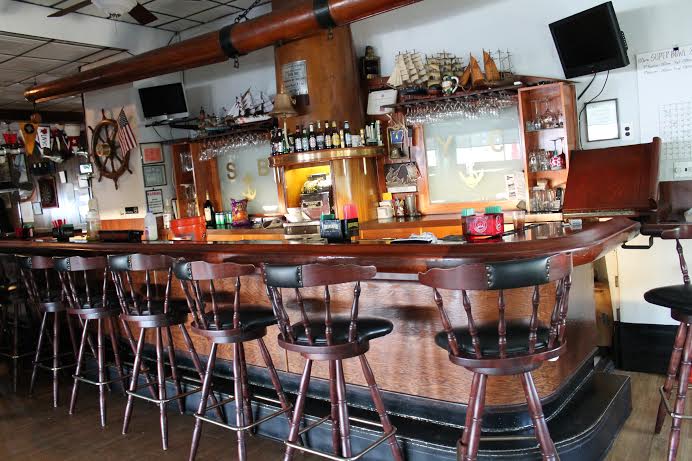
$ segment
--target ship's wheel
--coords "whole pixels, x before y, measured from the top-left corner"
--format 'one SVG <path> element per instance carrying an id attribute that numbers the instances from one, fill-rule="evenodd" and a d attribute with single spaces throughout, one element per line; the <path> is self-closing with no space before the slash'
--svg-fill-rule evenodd
<path id="1" fill-rule="evenodd" d="M 126 171 L 133 174 L 129 167 L 130 151 L 124 152 L 122 150 L 117 137 L 118 127 L 117 121 L 106 117 L 105 113 L 103 113 L 103 119 L 94 127 L 89 127 L 92 133 L 91 155 L 99 173 L 98 181 L 105 177 L 113 180 L 117 191 L 118 187 L 118 180 Z"/>

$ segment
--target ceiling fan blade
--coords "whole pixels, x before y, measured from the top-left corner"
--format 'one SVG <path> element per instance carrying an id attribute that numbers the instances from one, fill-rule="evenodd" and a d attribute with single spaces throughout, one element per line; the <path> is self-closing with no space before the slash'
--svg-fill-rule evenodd
<path id="1" fill-rule="evenodd" d="M 75 12 L 79 10 L 92 4 L 91 0 L 85 0 L 66 8 L 59 10 L 54 13 L 49 15 L 48 17 L 61 17 L 70 13 Z"/>
<path id="2" fill-rule="evenodd" d="M 157 20 L 158 18 L 141 4 L 137 3 L 137 5 L 129 11 L 129 15 L 135 19 L 140 25 L 145 25 L 152 22 Z"/>

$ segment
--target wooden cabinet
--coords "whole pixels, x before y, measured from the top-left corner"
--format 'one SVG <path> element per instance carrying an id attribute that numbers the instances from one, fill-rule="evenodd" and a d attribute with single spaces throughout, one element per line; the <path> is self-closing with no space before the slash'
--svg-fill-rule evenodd
<path id="1" fill-rule="evenodd" d="M 524 155 L 527 189 L 529 196 L 532 188 L 537 185 L 538 180 L 547 180 L 549 188 L 564 187 L 567 181 L 571 152 L 577 147 L 578 125 L 577 121 L 575 88 L 573 84 L 565 82 L 557 82 L 549 84 L 523 88 L 519 89 L 519 105 L 521 128 L 522 146 Z M 558 150 L 562 148 L 566 155 L 567 167 L 561 170 L 531 172 L 529 168 L 529 156 L 531 152 L 543 149 L 551 153 L 555 148 L 555 140 L 560 140 L 557 144 Z M 529 129 L 527 124 L 544 113 L 547 108 L 555 115 L 561 115 L 564 122 L 563 126 L 555 128 L 537 129 Z"/>
<path id="2" fill-rule="evenodd" d="M 193 142 L 188 143 L 178 143 L 172 145 L 173 171 L 178 208 L 177 217 L 188 217 L 192 214 L 188 210 L 193 211 L 193 216 L 200 215 L 208 191 L 215 210 L 222 210 L 223 206 L 216 160 L 200 161 L 201 143 Z M 190 160 L 192 169 L 184 168 L 182 156 L 188 153 L 192 156 Z M 195 203 L 188 207 L 191 196 L 190 189 L 194 192 Z"/>

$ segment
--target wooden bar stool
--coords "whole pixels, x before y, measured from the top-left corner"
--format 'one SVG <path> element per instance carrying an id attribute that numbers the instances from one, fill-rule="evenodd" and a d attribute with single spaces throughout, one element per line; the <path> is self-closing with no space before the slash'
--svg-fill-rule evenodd
<path id="1" fill-rule="evenodd" d="M 8 282 L 4 283 L 0 286 L 0 356 L 7 358 L 12 362 L 12 389 L 15 394 L 17 391 L 20 372 L 20 364 L 23 358 L 34 355 L 36 351 L 20 351 L 21 336 L 20 332 L 23 333 L 27 325 L 31 325 L 33 317 L 27 302 L 27 296 L 25 291 L 19 288 L 17 283 Z M 22 310 L 24 310 L 24 316 L 22 316 Z"/>
<path id="2" fill-rule="evenodd" d="M 174 273 L 179 280 L 193 318 L 192 331 L 208 339 L 212 344 L 203 383 L 202 394 L 198 411 L 195 415 L 196 419 L 189 459 L 194 460 L 198 449 L 203 421 L 211 423 L 236 432 L 238 444 L 238 460 L 243 461 L 247 459 L 245 440 L 246 433 L 264 422 L 283 414 L 291 421 L 291 407 L 284 393 L 271 357 L 263 339 L 267 334 L 267 327 L 278 322 L 271 308 L 253 306 L 241 306 L 240 301 L 241 276 L 250 276 L 256 272 L 255 266 L 230 263 L 214 264 L 203 262 L 189 262 L 180 259 L 174 266 Z M 244 343 L 256 340 L 279 401 L 258 396 L 256 398 L 280 405 L 281 409 L 256 421 L 253 417 L 245 354 Z M 231 344 L 233 348 L 233 366 L 234 396 L 223 401 L 208 406 L 207 401 L 212 392 L 212 382 L 214 368 L 218 347 L 223 344 Z M 235 400 L 236 424 L 232 425 L 205 416 L 209 410 L 216 409 Z M 233 303 L 229 306 L 220 304 L 215 285 L 229 279 L 234 281 Z M 208 295 L 206 297 L 200 282 L 208 282 Z M 212 310 L 206 310 L 209 302 Z"/>
<path id="3" fill-rule="evenodd" d="M 54 265 L 61 282 L 63 296 L 68 306 L 68 314 L 77 317 L 83 324 L 81 339 L 79 346 L 69 409 L 69 415 L 74 414 L 80 381 L 99 387 L 100 422 L 102 427 L 106 427 L 106 407 L 105 388 L 114 382 L 124 382 L 126 378 L 123 370 L 116 333 L 116 320 L 120 313 L 118 300 L 113 291 L 107 291 L 109 277 L 106 257 L 99 256 L 90 258 L 76 257 L 55 258 Z M 88 379 L 83 369 L 86 344 L 93 341 L 88 327 L 95 321 L 97 330 L 96 343 L 97 381 Z M 105 345 L 106 327 L 112 346 L 117 376 L 114 380 L 107 377 L 108 364 L 105 355 Z M 96 278 L 101 273 L 102 281 Z M 97 289 L 100 282 L 101 290 Z"/>
<path id="4" fill-rule="evenodd" d="M 645 300 L 650 303 L 671 309 L 671 317 L 680 323 L 675 338 L 666 378 L 664 385 L 660 389 L 661 398 L 658 411 L 655 428 L 655 433 L 660 434 L 667 413 L 672 417 L 672 423 L 669 439 L 668 461 L 676 460 L 680 442 L 682 420 L 692 419 L 692 415 L 685 415 L 685 406 L 692 362 L 692 286 L 680 239 L 692 239 L 692 230 L 687 226 L 668 230 L 661 233 L 661 238 L 665 240 L 675 240 L 681 270 L 683 277 L 683 284 L 657 288 L 647 291 L 644 295 Z M 674 406 L 672 408 L 669 401 L 676 378 L 678 378 L 677 393 Z"/>
<path id="5" fill-rule="evenodd" d="M 399 461 L 404 459 L 395 436 L 397 430 L 391 423 L 384 407 L 383 399 L 365 354 L 369 349 L 369 341 L 390 334 L 394 325 L 387 320 L 376 318 L 359 318 L 360 281 L 372 279 L 376 274 L 376 268 L 371 266 L 311 264 L 294 266 L 263 266 L 263 274 L 268 294 L 278 320 L 280 331 L 278 343 L 285 350 L 299 353 L 307 359 L 301 379 L 288 439 L 284 460 L 292 460 L 296 449 L 334 460 L 356 459 L 388 440 L 393 459 Z M 342 360 L 358 357 L 384 434 L 360 454 L 354 455 L 351 448 L 349 415 L 346 400 L 346 386 Z M 300 430 L 310 379 L 313 361 L 329 361 L 331 414 Z M 349 318 L 332 318 L 330 303 L 330 285 L 354 283 L 354 296 Z M 334 454 L 327 453 L 301 446 L 297 441 L 301 435 L 328 421 L 332 424 L 332 442 Z M 300 288 L 324 287 L 324 321 L 308 318 Z M 282 288 L 293 290 L 300 313 L 300 321 L 292 325 L 283 301 Z"/>
<path id="6" fill-rule="evenodd" d="M 558 460 L 558 454 L 549 433 L 540 401 L 531 372 L 541 366 L 544 361 L 558 358 L 566 349 L 566 320 L 571 282 L 572 258 L 568 253 L 553 256 L 527 260 L 464 265 L 449 269 L 432 269 L 418 275 L 420 282 L 433 288 L 434 299 L 440 314 L 444 330 L 436 335 L 435 340 L 438 345 L 448 351 L 450 361 L 474 372 L 463 434 L 457 445 L 458 458 L 464 461 L 473 461 L 477 460 L 485 401 L 487 376 L 516 375 L 520 377 L 543 460 Z M 497 324 L 475 325 L 468 290 L 497 291 L 499 319 Z M 505 321 L 506 310 L 504 290 L 533 286 L 532 311 L 530 319 Z M 439 289 L 461 291 L 462 302 L 467 318 L 467 327 L 452 327 Z M 549 326 L 539 320 L 540 286 L 558 280 L 554 305 Z"/>
<path id="7" fill-rule="evenodd" d="M 200 379 L 203 380 L 203 368 L 185 326 L 187 319 L 187 307 L 185 302 L 173 301 L 169 299 L 172 279 L 172 270 L 173 258 L 162 255 L 133 254 L 109 256 L 108 263 L 122 310 L 121 319 L 139 329 L 139 336 L 135 349 L 135 355 L 123 425 L 123 434 L 127 433 L 131 417 L 134 398 L 139 398 L 159 406 L 162 447 L 165 451 L 168 447 L 168 429 L 166 409 L 167 403 L 176 401 L 181 414 L 185 413 L 183 398 L 201 391 L 201 386 L 194 387 L 187 392 L 183 392 L 180 375 L 177 368 L 174 345 L 170 328 L 178 325 Z M 157 377 L 156 384 L 156 393 L 150 397 L 137 393 L 143 387 L 150 387 L 150 392 L 154 392 L 150 381 L 145 374 L 145 383 L 140 385 L 138 381 L 142 365 L 143 351 L 146 335 L 148 330 L 153 330 L 155 341 Z M 164 354 L 164 333 L 166 338 L 171 379 L 176 390 L 175 395 L 167 396 L 166 383 L 169 379 L 166 375 L 166 366 Z M 160 275 L 165 284 L 165 295 L 160 297 L 160 285 L 157 281 Z"/>
<path id="8" fill-rule="evenodd" d="M 57 407 L 59 403 L 59 370 L 76 367 L 77 345 L 74 329 L 66 306 L 63 302 L 62 292 L 54 268 L 53 258 L 41 256 L 18 256 L 17 260 L 20 270 L 20 274 L 26 289 L 28 301 L 42 317 L 35 354 L 29 390 L 29 395 L 33 395 L 38 369 L 42 368 L 52 372 L 53 378 L 53 406 Z M 72 353 L 60 353 L 61 327 L 61 316 L 66 321 L 72 346 Z M 52 343 L 52 356 L 43 358 L 41 356 L 45 340 Z M 51 315 L 53 319 L 52 336 L 48 325 L 48 319 Z M 70 362 L 61 364 L 61 359 L 65 356 L 70 356 Z M 44 365 L 45 361 L 50 361 L 51 365 Z"/>

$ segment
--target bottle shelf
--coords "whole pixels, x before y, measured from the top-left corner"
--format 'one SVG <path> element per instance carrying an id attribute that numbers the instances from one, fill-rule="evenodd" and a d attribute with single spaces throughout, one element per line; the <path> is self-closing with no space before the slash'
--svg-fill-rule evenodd
<path id="1" fill-rule="evenodd" d="M 365 146 L 361 147 L 338 149 L 329 149 L 276 155 L 269 158 L 269 163 L 270 167 L 279 167 L 325 163 L 335 160 L 342 160 L 356 158 L 374 157 L 384 155 L 386 149 L 382 146 Z"/>

